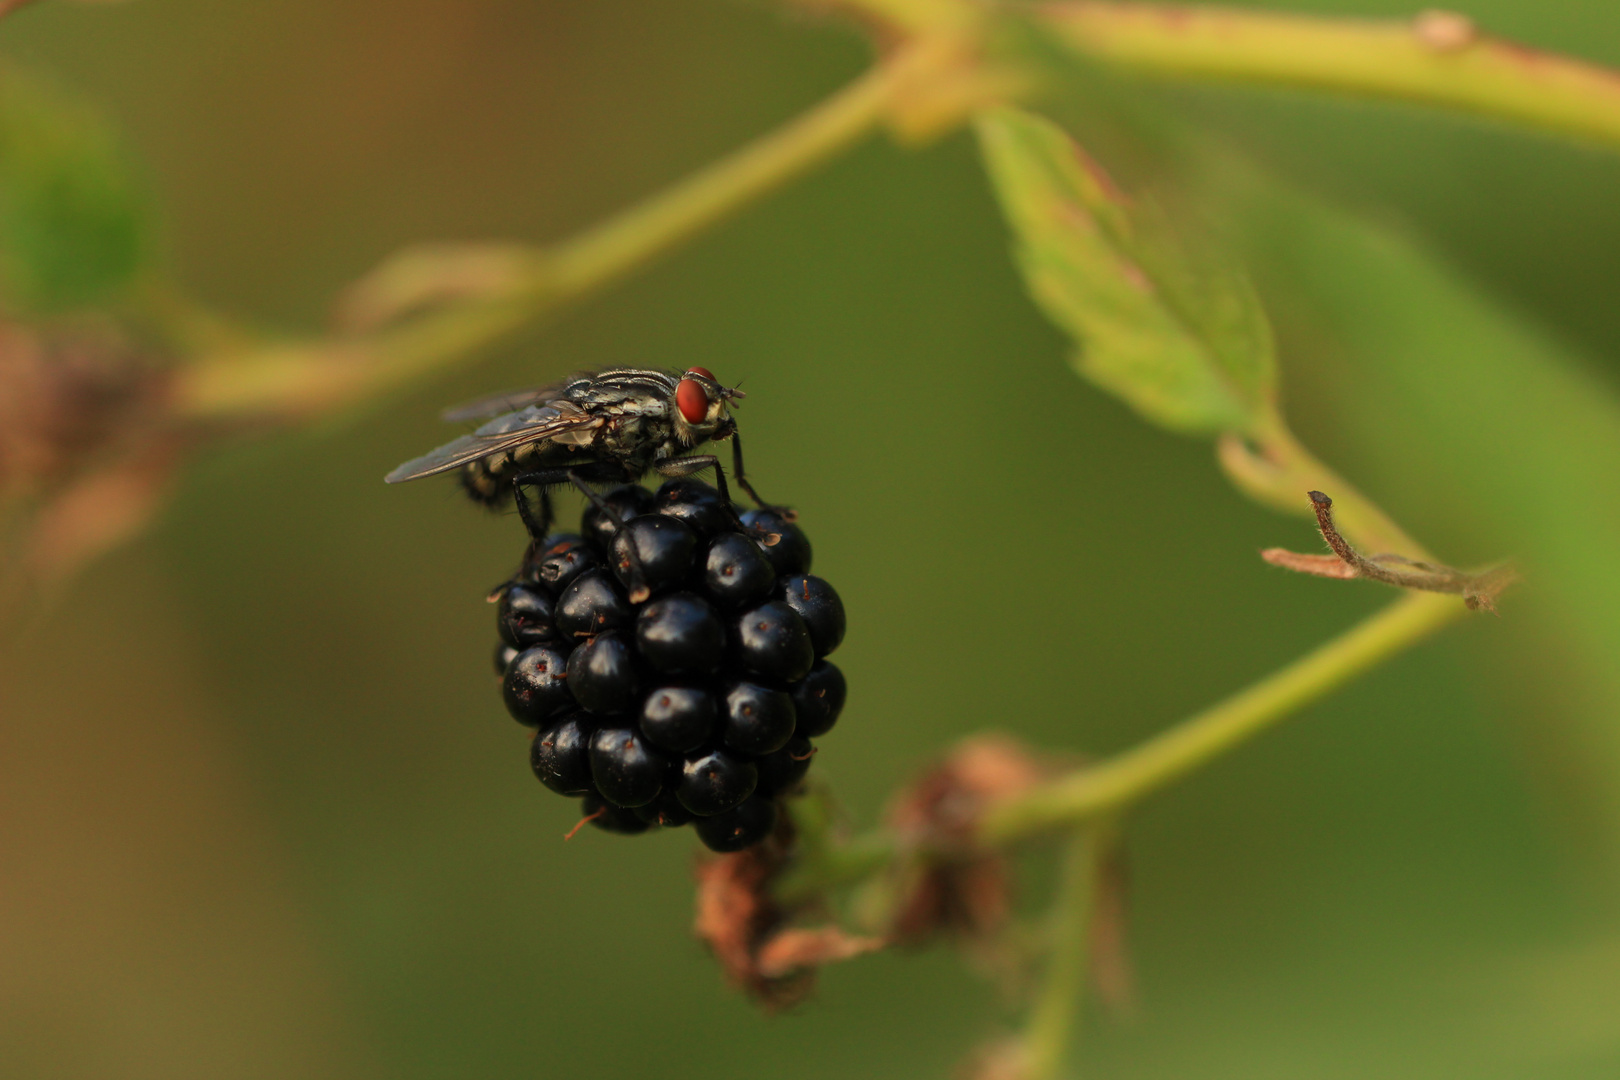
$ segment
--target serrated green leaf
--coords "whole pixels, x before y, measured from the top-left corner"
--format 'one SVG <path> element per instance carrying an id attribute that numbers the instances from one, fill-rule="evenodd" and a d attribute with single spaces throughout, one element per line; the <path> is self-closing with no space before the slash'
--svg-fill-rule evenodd
<path id="1" fill-rule="evenodd" d="M 1247 278 L 1228 263 L 1190 251 L 1176 237 L 1161 213 L 1148 203 L 1130 204 L 1066 134 L 1051 122 L 1018 109 L 1004 108 L 984 112 L 975 122 L 982 152 L 1003 210 L 1015 235 L 1015 254 L 1031 293 L 1044 312 L 1080 345 L 1074 364 L 1082 375 L 1122 398 L 1148 420 L 1176 431 L 1198 434 L 1256 430 L 1268 415 L 1274 393 L 1275 365 L 1270 326 Z"/>
<path id="2" fill-rule="evenodd" d="M 102 303 L 135 275 L 147 254 L 147 207 L 125 156 L 104 120 L 86 105 L 38 79 L 11 68 L 0 68 L 0 303 L 12 311 L 42 313 Z"/>

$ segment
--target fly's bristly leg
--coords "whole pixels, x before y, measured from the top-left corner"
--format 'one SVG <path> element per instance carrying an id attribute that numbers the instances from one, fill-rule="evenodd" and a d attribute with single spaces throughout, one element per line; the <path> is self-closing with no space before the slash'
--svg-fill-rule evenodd
<path id="1" fill-rule="evenodd" d="M 742 449 L 740 441 L 740 432 L 733 431 L 731 437 L 733 452 L 733 473 L 736 481 L 761 509 L 779 514 L 789 522 L 797 520 L 797 514 L 789 507 L 770 503 L 760 497 L 746 477 Z"/>
<path id="2" fill-rule="evenodd" d="M 542 473 L 529 473 L 515 476 L 512 481 L 512 487 L 516 509 L 533 543 L 538 544 L 544 540 L 554 522 L 553 509 L 546 484 L 560 482 L 560 480 L 545 480 Z M 536 517 L 525 491 L 525 486 L 536 486 L 539 490 L 540 511 Z"/>
<path id="3" fill-rule="evenodd" d="M 567 483 L 578 489 L 603 517 L 613 537 L 617 537 L 622 522 L 602 497 L 590 486 L 591 482 L 606 482 L 623 478 L 623 469 L 608 463 L 590 463 L 577 467 L 559 467 L 515 475 L 512 481 L 520 513 L 534 540 L 543 541 L 544 532 L 536 533 L 523 493 L 524 486 L 538 487 L 541 491 L 547 528 L 551 523 L 550 505 L 546 487 Z M 648 591 L 638 553 L 633 544 L 627 544 L 625 551 L 630 579 L 629 592 L 633 604 L 646 600 Z"/>
<path id="4" fill-rule="evenodd" d="M 712 467 L 719 496 L 739 531 L 747 531 L 731 497 L 725 473 L 717 455 L 695 455 L 686 457 L 667 460 L 654 465 L 654 469 L 659 475 L 673 479 L 684 478 Z"/>
<path id="5" fill-rule="evenodd" d="M 517 510 L 533 541 L 542 542 L 556 521 L 548 488 L 564 484 L 573 484 L 600 510 L 605 510 L 605 503 L 587 484 L 591 481 L 608 482 L 621 476 L 619 470 L 606 471 L 596 463 L 588 463 L 582 466 L 556 467 L 518 474 L 512 477 L 511 483 Z M 539 490 L 540 510 L 538 517 L 534 512 L 525 493 L 526 487 Z"/>
<path id="6" fill-rule="evenodd" d="M 520 569 L 514 576 L 491 590 L 486 600 L 491 603 L 497 603 L 509 588 L 516 583 L 540 550 L 555 521 L 554 511 L 549 492 L 541 479 L 532 481 L 539 489 L 539 511 L 537 516 L 530 504 L 524 488 L 534 474 L 526 474 L 513 478 L 512 487 L 515 507 L 530 537 Z"/>
<path id="7" fill-rule="evenodd" d="M 694 455 L 686 457 L 665 460 L 654 464 L 653 470 L 665 478 L 678 479 L 694 475 L 707 469 L 713 469 L 717 490 L 724 503 L 730 508 L 732 502 L 725 474 L 716 455 Z"/>

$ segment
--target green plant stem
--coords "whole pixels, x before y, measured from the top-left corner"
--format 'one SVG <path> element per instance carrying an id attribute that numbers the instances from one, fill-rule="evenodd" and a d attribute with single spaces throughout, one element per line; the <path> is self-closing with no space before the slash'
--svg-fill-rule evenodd
<path id="1" fill-rule="evenodd" d="M 614 281 L 857 141 L 879 124 L 898 101 L 926 83 L 930 64 L 960 63 L 920 37 L 802 116 L 642 204 L 534 255 L 531 265 L 501 287 L 369 336 L 210 351 L 176 372 L 171 397 L 177 414 L 200 419 L 301 416 L 347 405 L 463 359 L 542 315 Z M 1594 65 L 1484 37 L 1443 48 L 1414 30 L 1414 24 L 1333 19 L 1218 9 L 1071 0 L 1038 9 L 1046 24 L 1075 50 L 1123 65 L 1172 75 L 1218 77 L 1380 96 L 1457 108 L 1620 144 L 1620 75 Z M 931 20 L 956 22 L 957 4 L 901 4 L 919 31 Z"/>
<path id="2" fill-rule="evenodd" d="M 1046 831 L 1119 811 L 1178 780 L 1258 734 L 1305 705 L 1319 699 L 1402 650 L 1466 615 L 1466 607 L 1454 597 L 1416 592 L 1406 596 L 1344 634 L 1244 690 L 1126 752 L 992 808 L 981 824 L 978 839 L 990 846 L 1006 844 Z"/>
<path id="3" fill-rule="evenodd" d="M 842 843 L 834 843 L 825 835 L 826 821 L 814 822 L 822 831 L 811 844 L 805 845 L 796 861 L 787 868 L 776 881 L 773 890 L 778 900 L 788 906 L 811 899 L 827 888 L 862 880 L 881 869 L 895 858 L 896 848 L 893 836 L 886 831 L 873 831 Z M 799 825 L 799 816 L 795 811 L 795 801 L 789 801 L 789 809 Z"/>
<path id="4" fill-rule="evenodd" d="M 1097 826 L 1077 827 L 1064 849 L 1057 893 L 1053 906 L 1048 960 L 1042 984 L 1023 1035 L 1020 1080 L 1050 1080 L 1060 1074 L 1073 1051 L 1076 1029 L 1080 1021 L 1089 963 L 1091 922 L 1094 903 L 1099 843 Z"/>
<path id="5" fill-rule="evenodd" d="M 613 281 L 838 152 L 875 128 L 914 62 L 904 53 L 875 67 L 797 119 L 675 185 L 653 198 L 552 248 L 547 257 L 546 287 L 572 297 L 582 295 Z"/>
<path id="6" fill-rule="evenodd" d="M 1470 32 L 1466 20 L 1437 28 L 1436 20 L 1376 21 L 1206 7 L 1097 0 L 1065 0 L 1039 6 L 1039 18 L 1075 51 L 1126 67 L 1172 76 L 1211 78 L 1331 91 L 1445 107 L 1620 146 L 1620 73 L 1591 63 Z"/>
<path id="7" fill-rule="evenodd" d="M 613 282 L 851 145 L 878 126 L 893 100 L 930 60 L 926 50 L 902 50 L 795 120 L 625 212 L 534 255 L 532 266 L 493 292 L 454 304 L 369 337 L 292 344 L 205 356 L 177 373 L 173 391 L 176 412 L 195 418 L 309 413 L 347 404 L 463 358 L 534 319 Z"/>
<path id="8" fill-rule="evenodd" d="M 1457 597 L 1412 592 L 1345 633 L 1258 682 L 1135 747 L 1095 765 L 1086 766 L 989 809 L 974 839 L 986 847 L 1004 846 L 1044 833 L 1116 814 L 1213 761 L 1297 711 L 1469 613 Z M 817 858 L 789 869 L 776 884 L 776 896 L 787 904 L 805 901 L 828 889 L 861 880 L 891 862 L 900 851 L 895 836 L 886 830 L 875 830 L 843 845 L 820 848 Z"/>

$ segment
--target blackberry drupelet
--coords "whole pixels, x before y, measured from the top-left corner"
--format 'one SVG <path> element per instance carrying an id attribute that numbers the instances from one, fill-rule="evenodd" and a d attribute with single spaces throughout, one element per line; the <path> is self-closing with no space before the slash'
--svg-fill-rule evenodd
<path id="1" fill-rule="evenodd" d="M 683 477 L 653 492 L 634 484 L 614 488 L 586 510 L 579 534 L 556 534 L 529 546 L 517 576 L 497 591 L 499 640 L 494 659 L 510 714 L 535 731 L 529 754 L 532 770 L 547 789 L 582 800 L 584 818 L 605 831 L 630 834 L 691 824 L 704 845 L 721 852 L 742 850 L 771 834 L 778 816 L 777 800 L 799 787 L 817 750 L 810 740 L 833 729 L 847 694 L 842 673 L 826 658 L 844 639 L 845 611 L 834 588 L 810 574 L 811 544 L 801 527 L 777 509 L 735 512 L 709 484 Z"/>

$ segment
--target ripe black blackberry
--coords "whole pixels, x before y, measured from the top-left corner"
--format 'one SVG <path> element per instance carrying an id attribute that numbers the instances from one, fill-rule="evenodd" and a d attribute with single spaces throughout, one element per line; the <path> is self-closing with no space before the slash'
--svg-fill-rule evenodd
<path id="1" fill-rule="evenodd" d="M 606 831 L 630 834 L 691 823 L 703 843 L 717 851 L 737 851 L 768 836 L 778 816 L 777 800 L 799 787 L 817 749 L 810 741 L 832 729 L 844 705 L 843 673 L 825 658 L 843 641 L 846 612 L 830 584 L 810 574 L 812 549 L 804 530 L 777 510 L 755 510 L 736 517 L 710 485 L 686 478 L 667 482 L 656 494 L 634 484 L 613 489 L 586 510 L 579 534 L 558 534 L 530 544 L 519 573 L 495 593 L 500 641 L 495 654 L 508 711 L 534 730 L 530 764 L 543 785 L 560 794 L 580 798 L 584 818 Z"/>

